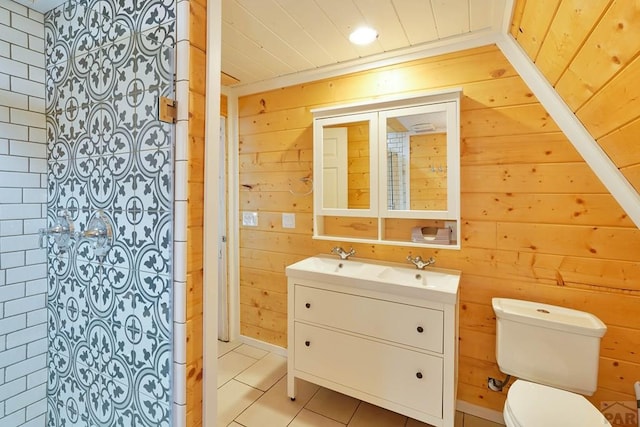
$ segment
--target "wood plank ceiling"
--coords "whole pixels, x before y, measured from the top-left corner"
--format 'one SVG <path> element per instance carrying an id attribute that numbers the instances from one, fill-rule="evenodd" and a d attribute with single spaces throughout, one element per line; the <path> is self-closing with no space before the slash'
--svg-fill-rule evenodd
<path id="1" fill-rule="evenodd" d="M 230 86 L 246 85 L 288 75 L 338 64 L 346 64 L 362 58 L 399 55 L 411 50 L 426 48 L 437 42 L 450 42 L 460 37 L 491 32 L 500 32 L 505 10 L 506 0 L 224 0 L 222 18 L 222 72 L 239 80 L 224 80 Z M 372 26 L 378 31 L 379 37 L 375 42 L 367 46 L 357 46 L 350 43 L 348 37 L 353 30 L 364 25 Z"/>

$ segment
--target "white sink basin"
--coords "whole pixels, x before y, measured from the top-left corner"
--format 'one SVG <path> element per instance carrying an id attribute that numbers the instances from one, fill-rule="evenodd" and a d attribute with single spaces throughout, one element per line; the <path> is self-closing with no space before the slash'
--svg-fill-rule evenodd
<path id="1" fill-rule="evenodd" d="M 416 297 L 427 297 L 431 299 L 449 303 L 455 303 L 457 299 L 458 287 L 460 275 L 459 271 L 430 268 L 422 270 L 400 264 L 388 263 L 357 259 L 342 260 L 322 255 L 307 258 L 287 267 L 286 272 L 288 278 L 309 280 L 322 283 L 353 286 Z"/>

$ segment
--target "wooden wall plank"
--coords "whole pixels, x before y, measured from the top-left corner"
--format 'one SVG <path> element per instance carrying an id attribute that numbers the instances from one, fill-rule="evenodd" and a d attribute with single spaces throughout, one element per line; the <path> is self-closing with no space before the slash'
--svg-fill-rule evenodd
<path id="1" fill-rule="evenodd" d="M 604 14 L 586 40 L 565 74 L 558 82 L 556 89 L 571 108 L 575 111 L 603 87 L 605 83 L 622 70 L 635 58 L 640 48 L 640 5 L 633 1 L 615 0 L 608 9 L 600 9 Z M 615 106 L 616 102 L 606 102 L 610 106 Z"/>
<path id="2" fill-rule="evenodd" d="M 624 362 L 621 369 L 610 371 L 635 374 L 639 362 L 633 349 L 640 333 L 640 320 L 635 314 L 640 303 L 640 272 L 639 233 L 555 124 L 494 46 L 399 65 L 244 97 L 239 100 L 243 123 L 240 182 L 255 185 L 252 189 L 240 186 L 240 210 L 259 211 L 260 226 L 240 228 L 240 269 L 242 288 L 241 333 L 286 347 L 286 315 L 282 313 L 286 288 L 285 266 L 310 255 L 329 252 L 332 246 L 346 243 L 311 239 L 312 196 L 293 197 L 286 187 L 311 167 L 311 107 L 362 100 L 392 92 L 389 85 L 397 78 L 396 92 L 416 92 L 445 87 L 463 87 L 461 181 L 462 239 L 460 251 L 358 243 L 353 244 L 358 257 L 403 262 L 409 253 L 436 257 L 437 266 L 462 270 L 460 297 L 461 306 L 459 399 L 501 412 L 505 394 L 491 392 L 485 387 L 486 376 L 496 376 L 494 323 L 490 298 L 498 296 L 538 301 L 588 311 L 601 318 L 613 333 L 604 343 L 602 359 Z M 606 380 L 593 399 L 625 397 L 620 390 L 630 385 L 631 378 Z M 295 212 L 304 219 L 304 229 L 286 230 L 279 226 L 279 212 Z M 390 219 L 384 227 L 393 236 L 403 236 L 417 223 Z M 369 231 L 365 219 L 357 226 L 329 217 L 327 225 Z M 621 342 L 629 330 L 629 343 Z"/>
<path id="3" fill-rule="evenodd" d="M 560 4 L 546 36 L 542 42 L 540 50 L 535 61 L 536 65 L 553 86 L 555 85 L 575 56 L 582 44 L 602 15 L 602 11 L 606 9 L 613 0 L 590 0 L 587 4 L 582 0 L 563 0 Z"/>
<path id="4" fill-rule="evenodd" d="M 615 164 L 620 168 L 640 163 L 640 150 L 638 144 L 637 138 L 640 133 L 640 119 L 636 119 L 632 122 L 619 128 L 598 140 L 598 142 Z"/>
<path id="5" fill-rule="evenodd" d="M 543 1 L 529 1 L 525 3 L 523 12 L 518 32 L 516 38 L 520 44 L 530 57 L 535 61 L 539 51 L 545 38 L 561 0 L 545 0 Z"/>

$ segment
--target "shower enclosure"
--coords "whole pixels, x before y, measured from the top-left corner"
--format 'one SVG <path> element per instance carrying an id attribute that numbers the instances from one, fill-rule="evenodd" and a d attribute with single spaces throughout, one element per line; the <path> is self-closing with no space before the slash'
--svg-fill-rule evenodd
<path id="1" fill-rule="evenodd" d="M 42 16 L 8 0 L 0 4 L 0 90 L 0 196 L 0 425 L 69 426 L 173 426 L 174 380 L 173 216 L 175 125 L 159 120 L 158 111 L 162 97 L 175 98 L 176 0 L 70 0 Z M 14 119 L 22 114 L 37 123 L 41 115 L 47 122 L 28 126 L 23 136 Z M 25 107 L 14 101 L 14 92 L 27 91 Z M 10 163 L 21 165 L 26 157 L 27 171 L 15 172 Z M 22 62 L 28 77 L 20 76 Z M 23 374 L 12 379 L 10 370 Z M 9 85 L 4 88 L 5 71 Z"/>

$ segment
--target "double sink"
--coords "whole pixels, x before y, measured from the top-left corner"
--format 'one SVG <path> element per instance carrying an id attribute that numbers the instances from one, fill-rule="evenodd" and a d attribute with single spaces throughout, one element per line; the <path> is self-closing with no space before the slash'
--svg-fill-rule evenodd
<path id="1" fill-rule="evenodd" d="M 360 259 L 351 259 L 343 260 L 322 255 L 307 258 L 286 267 L 286 273 L 288 277 L 309 280 L 318 282 L 348 285 L 415 297 L 424 297 L 446 303 L 456 303 L 460 275 L 458 271 L 433 268 L 422 270 L 400 264 Z"/>

